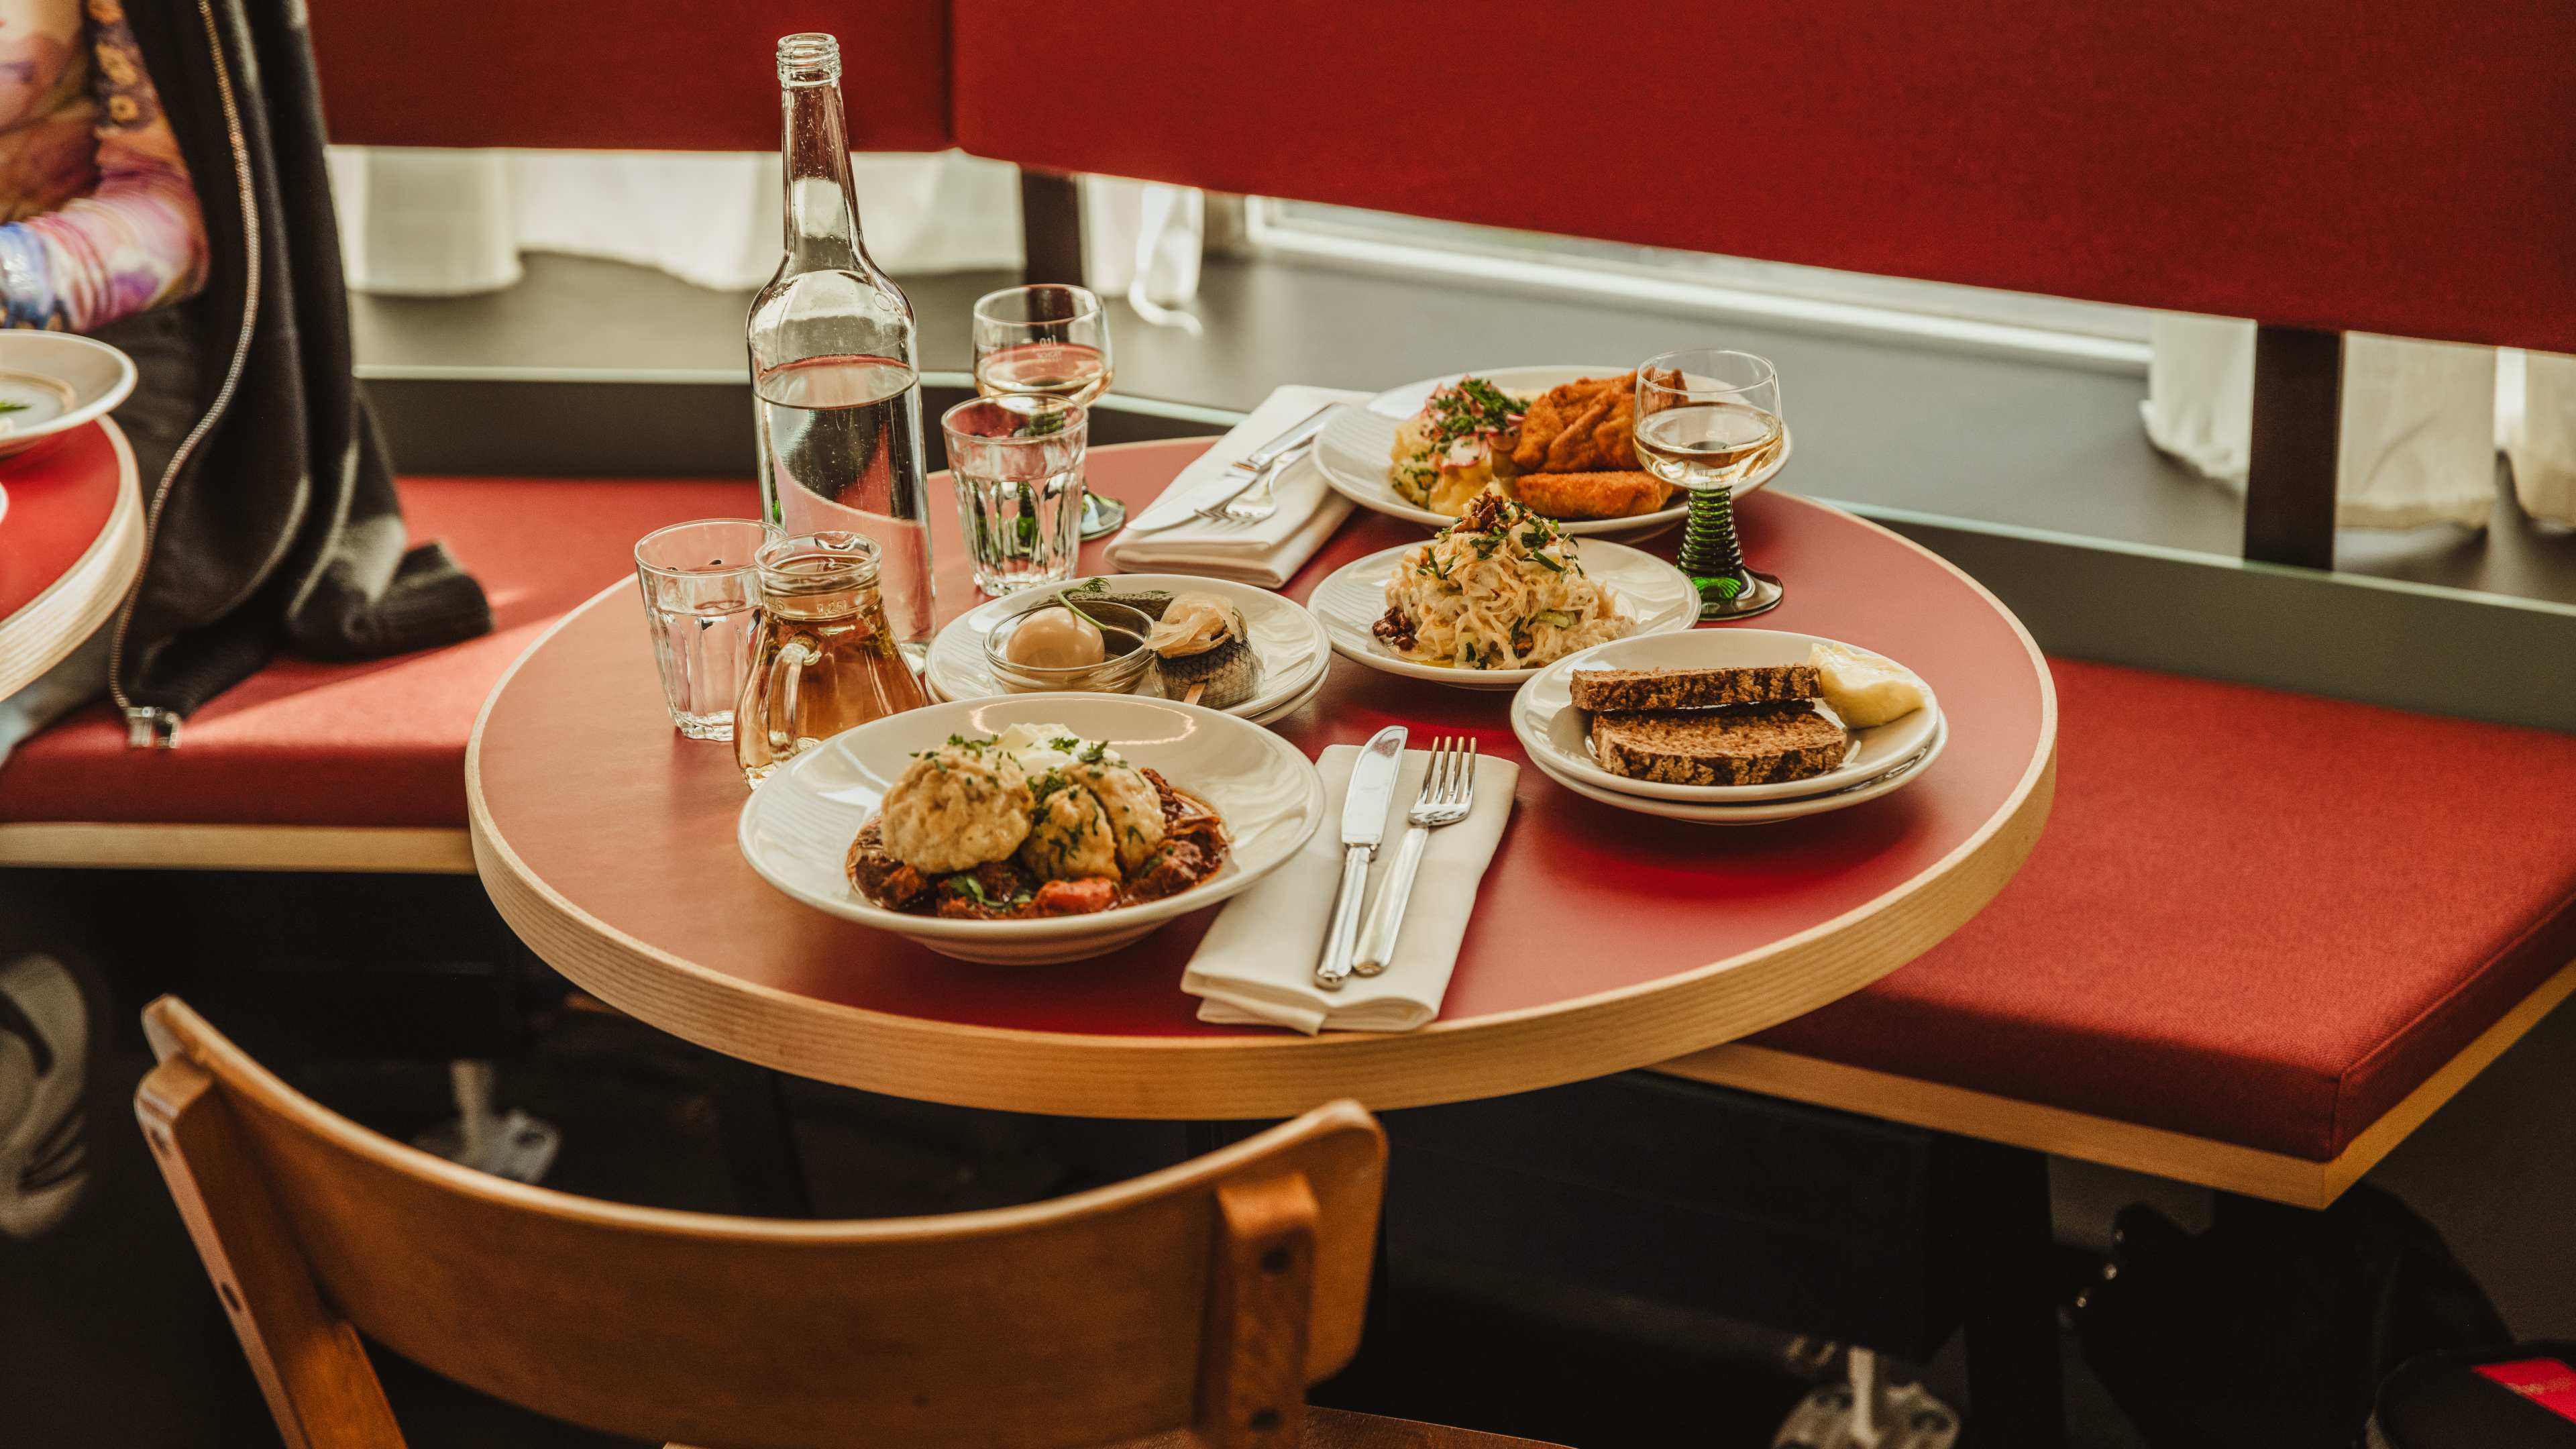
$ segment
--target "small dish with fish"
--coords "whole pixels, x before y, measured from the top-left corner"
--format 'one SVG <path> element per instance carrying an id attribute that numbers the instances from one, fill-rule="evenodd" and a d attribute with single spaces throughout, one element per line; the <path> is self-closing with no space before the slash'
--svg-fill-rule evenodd
<path id="1" fill-rule="evenodd" d="M 1302 605 L 1255 586 L 1189 575 L 1139 573 L 1080 579 L 1062 588 L 1032 589 L 989 601 L 946 625 L 932 643 L 925 676 L 935 697 L 959 701 L 1057 687 L 1194 702 L 1263 724 L 1299 708 L 1321 684 L 1332 649 L 1321 625 Z"/>

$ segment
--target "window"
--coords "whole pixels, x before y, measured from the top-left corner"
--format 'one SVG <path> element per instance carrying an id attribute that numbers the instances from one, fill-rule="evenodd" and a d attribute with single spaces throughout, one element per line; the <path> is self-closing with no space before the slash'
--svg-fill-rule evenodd
<path id="1" fill-rule="evenodd" d="M 1246 235 L 1257 250 L 1430 271 L 1854 330 L 1916 336 L 2141 370 L 2147 365 L 2151 310 L 1411 217 L 1301 201 L 1253 197 L 1246 200 Z"/>

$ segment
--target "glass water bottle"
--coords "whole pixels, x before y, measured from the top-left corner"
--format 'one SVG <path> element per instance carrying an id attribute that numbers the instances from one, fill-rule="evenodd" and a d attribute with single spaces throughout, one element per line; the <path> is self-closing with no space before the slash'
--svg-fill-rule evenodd
<path id="1" fill-rule="evenodd" d="M 895 641 L 917 666 L 933 632 L 933 590 L 915 316 L 903 292 L 869 258 L 860 235 L 839 81 L 842 65 L 834 36 L 809 32 L 782 38 L 776 57 L 782 89 L 785 253 L 779 270 L 753 301 L 746 330 L 755 395 L 763 521 L 781 535 L 852 532 L 874 541 L 886 615 Z"/>

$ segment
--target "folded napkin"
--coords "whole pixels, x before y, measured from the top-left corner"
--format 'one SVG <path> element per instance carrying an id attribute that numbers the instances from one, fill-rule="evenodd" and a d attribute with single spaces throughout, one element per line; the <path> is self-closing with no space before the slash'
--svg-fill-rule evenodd
<path id="1" fill-rule="evenodd" d="M 1376 978 L 1351 976 L 1340 991 L 1326 992 L 1312 984 L 1343 862 L 1340 810 L 1359 747 L 1341 744 L 1327 748 L 1317 762 L 1328 800 L 1328 816 L 1298 855 L 1223 907 L 1185 971 L 1182 989 L 1202 998 L 1201 1021 L 1281 1025 L 1312 1034 L 1322 1029 L 1406 1032 L 1436 1019 L 1484 873 L 1508 820 L 1519 767 L 1511 761 L 1481 755 L 1476 761 L 1474 807 L 1466 820 L 1431 832 L 1391 962 Z M 1384 840 L 1371 867 L 1365 906 L 1374 902 L 1431 758 L 1427 751 L 1405 752 Z"/>
<path id="2" fill-rule="evenodd" d="M 1160 498 L 1130 520 L 1131 527 L 1110 542 L 1106 555 L 1112 569 L 1135 572 L 1165 571 L 1201 574 L 1274 589 L 1283 587 L 1351 512 L 1354 504 L 1329 488 L 1310 451 L 1281 469 L 1275 480 L 1276 513 L 1254 525 L 1196 520 L 1170 527 L 1161 526 L 1220 499 L 1244 480 L 1229 464 L 1256 451 L 1327 403 L 1364 401 L 1367 393 L 1294 385 L 1277 388 L 1251 415 L 1181 472 Z"/>

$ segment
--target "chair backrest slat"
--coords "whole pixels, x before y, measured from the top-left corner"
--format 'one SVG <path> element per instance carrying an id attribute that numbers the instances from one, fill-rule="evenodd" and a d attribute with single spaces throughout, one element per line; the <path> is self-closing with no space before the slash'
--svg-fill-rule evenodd
<path id="1" fill-rule="evenodd" d="M 271 1226 L 222 1250 L 299 1261 L 326 1328 L 356 1329 L 435 1371 L 521 1405 L 608 1431 L 694 1443 L 1048 1446 L 1106 1443 L 1196 1425 L 1206 1440 L 1242 1444 L 1293 1442 L 1302 1387 L 1338 1369 L 1356 1349 L 1384 1171 L 1383 1135 L 1356 1104 L 1338 1103 L 1215 1154 L 1128 1183 L 1028 1207 L 915 1219 L 808 1223 L 689 1214 L 595 1202 L 478 1174 L 372 1134 L 293 1092 L 177 1001 L 162 1000 L 145 1017 L 164 1067 L 147 1086 L 145 1121 L 165 1117 L 174 1191 L 229 1201 L 262 1190 Z M 310 1314 L 279 1289 L 296 1343 L 317 1341 Z M 185 1088 L 191 1100 L 164 1111 L 150 1102 Z"/>

